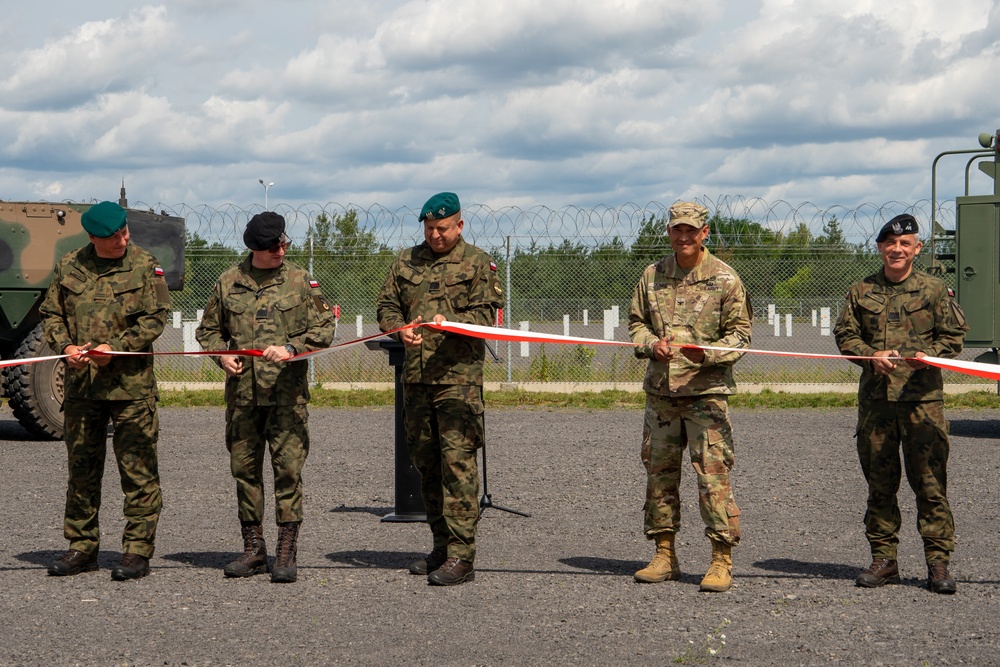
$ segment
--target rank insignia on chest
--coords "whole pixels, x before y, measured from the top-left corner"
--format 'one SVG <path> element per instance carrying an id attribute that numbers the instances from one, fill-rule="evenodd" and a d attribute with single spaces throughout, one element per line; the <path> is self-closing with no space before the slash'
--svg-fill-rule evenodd
<path id="1" fill-rule="evenodd" d="M 900 315 L 898 311 L 890 311 L 887 316 L 887 321 L 893 323 L 898 323 L 900 320 Z"/>
<path id="2" fill-rule="evenodd" d="M 262 307 L 258 309 L 256 315 L 256 319 L 261 320 L 267 319 L 268 311 L 267 307 Z"/>
<path id="3" fill-rule="evenodd" d="M 440 289 L 440 284 L 438 281 L 434 281 L 429 283 L 429 290 L 432 292 L 438 292 Z"/>

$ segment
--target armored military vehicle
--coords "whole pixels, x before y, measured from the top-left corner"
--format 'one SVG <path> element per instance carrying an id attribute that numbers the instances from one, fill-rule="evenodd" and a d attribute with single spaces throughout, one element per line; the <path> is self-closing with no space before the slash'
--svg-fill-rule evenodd
<path id="1" fill-rule="evenodd" d="M 38 308 L 51 281 L 55 263 L 63 255 L 90 242 L 81 225 L 81 216 L 92 204 L 33 202 L 10 202 L 0 200 L 0 356 L 3 360 L 26 359 L 56 355 L 43 340 Z M 5 367 L 2 372 L 2 390 L 19 422 L 35 437 L 53 439 L 62 437 L 63 429 L 62 411 L 64 364 L 61 360 L 49 360 L 30 364 Z M 127 217 L 132 242 L 150 251 L 161 263 L 170 290 L 182 290 L 184 278 L 184 219 L 151 211 L 128 209 L 123 186 L 119 203 L 128 210 Z"/>

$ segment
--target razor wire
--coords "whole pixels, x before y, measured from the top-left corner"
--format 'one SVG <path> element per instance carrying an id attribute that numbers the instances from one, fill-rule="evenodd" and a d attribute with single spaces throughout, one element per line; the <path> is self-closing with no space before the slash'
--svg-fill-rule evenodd
<path id="1" fill-rule="evenodd" d="M 506 293 L 503 327 L 582 337 L 628 340 L 627 323 L 632 291 L 644 267 L 672 251 L 663 228 L 670 205 L 653 202 L 643 205 L 579 207 L 492 207 L 476 203 L 463 208 L 465 238 L 493 255 Z M 912 213 L 921 223 L 925 242 L 929 237 L 930 202 L 826 206 L 730 196 L 698 199 L 724 228 L 710 234 L 707 246 L 737 270 L 746 285 L 754 307 L 753 347 L 801 352 L 836 352 L 831 330 L 837 319 L 849 284 L 875 272 L 881 264 L 873 239 L 885 221 L 901 213 Z M 375 298 L 398 251 L 424 240 L 415 208 L 329 203 L 274 206 L 286 218 L 291 245 L 287 258 L 310 271 L 339 313 L 337 338 L 340 342 L 377 333 Z M 191 347 L 199 313 L 221 271 L 245 257 L 241 232 L 260 206 L 134 205 L 186 218 L 186 289 L 173 294 L 175 316 L 157 349 L 180 350 Z M 487 382 L 606 383 L 631 387 L 642 381 L 646 363 L 629 350 L 500 343 L 489 350 L 485 372 Z M 768 358 L 742 359 L 736 366 L 737 380 L 744 384 L 856 382 L 859 370 L 849 362 Z M 390 383 L 394 375 L 379 352 L 356 348 L 317 360 L 312 374 L 316 383 Z M 186 357 L 157 363 L 162 381 L 217 382 L 224 378 L 215 365 Z M 318 220 L 340 221 L 351 215 L 355 226 L 318 238 Z M 943 202 L 936 214 L 941 237 L 954 221 L 953 202 Z M 918 260 L 918 268 L 928 268 L 927 248 Z"/>

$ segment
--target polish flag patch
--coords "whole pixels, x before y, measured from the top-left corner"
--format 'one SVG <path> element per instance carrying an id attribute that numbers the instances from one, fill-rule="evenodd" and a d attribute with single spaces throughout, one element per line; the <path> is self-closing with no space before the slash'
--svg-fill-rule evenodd
<path id="1" fill-rule="evenodd" d="M 319 284 L 317 280 L 311 279 L 309 282 L 311 288 L 318 288 Z"/>
<path id="2" fill-rule="evenodd" d="M 490 263 L 490 269 L 494 272 L 496 272 L 498 269 L 497 265 L 492 261 Z"/>
<path id="3" fill-rule="evenodd" d="M 164 270 L 159 266 L 155 266 L 154 271 L 155 275 L 160 276 L 164 276 Z"/>
<path id="4" fill-rule="evenodd" d="M 950 288 L 947 288 L 948 295 L 953 298 L 955 295 L 955 293 L 953 289 L 949 287 Z"/>

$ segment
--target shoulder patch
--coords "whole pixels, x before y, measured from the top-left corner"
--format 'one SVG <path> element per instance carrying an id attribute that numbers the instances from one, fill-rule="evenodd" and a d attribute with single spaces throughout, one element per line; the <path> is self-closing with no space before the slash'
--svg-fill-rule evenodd
<path id="1" fill-rule="evenodd" d="M 955 293 L 953 289 L 949 287 L 948 286 L 947 290 L 949 297 L 955 298 Z"/>
<path id="2" fill-rule="evenodd" d="M 495 272 L 499 269 L 498 268 L 495 262 L 491 261 L 490 260 L 489 264 L 491 271 Z"/>
<path id="3" fill-rule="evenodd" d="M 164 270 L 159 266 L 155 266 L 154 268 L 154 272 L 156 276 L 164 276 Z"/>
<path id="4" fill-rule="evenodd" d="M 314 279 L 309 279 L 309 284 L 311 288 L 319 288 L 319 283 L 318 281 Z"/>

